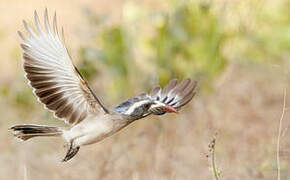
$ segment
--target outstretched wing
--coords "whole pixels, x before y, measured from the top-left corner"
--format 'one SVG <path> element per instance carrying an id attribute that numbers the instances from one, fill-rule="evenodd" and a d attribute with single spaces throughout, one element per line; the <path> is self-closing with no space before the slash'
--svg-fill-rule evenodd
<path id="1" fill-rule="evenodd" d="M 193 98 L 196 93 L 195 91 L 194 91 L 197 85 L 197 82 L 192 80 L 188 78 L 188 79 L 183 80 L 179 85 L 177 79 L 172 79 L 162 91 L 161 87 L 159 85 L 153 88 L 150 93 L 150 97 L 158 101 L 163 103 L 176 109 L 180 109 L 180 108 L 188 103 Z M 156 109 L 156 115 L 161 115 L 166 113 L 167 112 L 162 109 Z"/>
<path id="2" fill-rule="evenodd" d="M 54 16 L 53 23 L 53 27 L 50 26 L 46 8 L 44 15 L 44 22 L 45 30 L 42 29 L 37 12 L 34 13 L 36 32 L 32 30 L 30 26 L 23 20 L 25 28 L 29 35 L 25 36 L 20 32 L 18 32 L 23 41 L 21 46 L 24 51 L 23 54 L 25 75 L 33 89 L 34 94 L 38 97 L 38 100 L 44 104 L 46 108 L 54 112 L 55 116 L 63 120 L 67 123 L 75 124 L 83 120 L 88 114 L 93 112 L 100 113 L 107 113 L 109 112 L 99 100 L 92 91 L 77 69 L 73 64 L 68 52 L 64 44 L 64 40 L 63 29 L 62 32 L 62 39 L 60 39 L 57 26 L 56 13 Z"/>

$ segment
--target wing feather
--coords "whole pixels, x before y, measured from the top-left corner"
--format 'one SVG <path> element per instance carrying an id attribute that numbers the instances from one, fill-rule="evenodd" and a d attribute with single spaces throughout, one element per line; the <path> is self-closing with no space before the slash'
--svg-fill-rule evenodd
<path id="1" fill-rule="evenodd" d="M 158 95 L 159 97 L 159 95 L 161 91 L 161 87 L 159 85 L 157 86 L 151 90 L 150 95 L 151 97 L 155 99 Z"/>
<path id="2" fill-rule="evenodd" d="M 190 101 L 194 96 L 196 94 L 195 89 L 197 85 L 197 82 L 192 80 L 188 78 L 188 79 L 183 80 L 182 82 L 178 84 L 178 81 L 175 79 L 171 80 L 166 87 L 162 90 L 159 85 L 152 89 L 150 93 L 150 97 L 167 105 L 171 106 L 176 109 L 180 109 L 183 106 L 190 102 Z M 163 109 L 157 109 L 155 114 L 158 115 L 162 115 L 166 113 Z"/>
<path id="3" fill-rule="evenodd" d="M 174 79 L 170 81 L 167 85 L 162 91 L 161 96 L 161 98 L 164 102 L 165 97 L 167 100 L 168 96 L 167 96 L 170 91 L 175 88 L 178 83 L 177 79 Z"/>
<path id="4" fill-rule="evenodd" d="M 23 49 L 24 69 L 26 73 L 26 77 L 29 81 L 29 85 L 32 86 L 34 94 L 38 97 L 38 100 L 44 104 L 46 108 L 54 112 L 55 116 L 61 119 L 65 120 L 65 122 L 75 124 L 81 121 L 90 113 L 109 113 L 109 112 L 95 95 L 87 83 L 73 64 L 68 52 L 65 46 L 63 28 L 62 31 L 62 36 L 60 39 L 58 31 L 56 13 L 54 14 L 52 28 L 50 25 L 47 8 L 45 9 L 44 16 L 44 28 L 42 28 L 37 11 L 34 12 L 34 21 L 36 28 L 36 32 L 34 32 L 30 26 L 24 20 L 23 23 L 25 28 L 29 36 L 24 36 L 22 32 L 17 32 L 23 41 L 21 48 Z"/>

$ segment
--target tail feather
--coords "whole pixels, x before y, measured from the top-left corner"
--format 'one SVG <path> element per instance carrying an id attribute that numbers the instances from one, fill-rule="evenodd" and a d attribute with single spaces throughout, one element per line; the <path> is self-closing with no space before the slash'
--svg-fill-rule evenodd
<path id="1" fill-rule="evenodd" d="M 16 125 L 10 128 L 10 130 L 12 130 L 15 137 L 16 137 L 24 141 L 29 139 L 33 137 L 42 136 L 58 136 L 62 135 L 62 131 L 60 128 L 56 127 L 45 126 L 39 125 Z"/>

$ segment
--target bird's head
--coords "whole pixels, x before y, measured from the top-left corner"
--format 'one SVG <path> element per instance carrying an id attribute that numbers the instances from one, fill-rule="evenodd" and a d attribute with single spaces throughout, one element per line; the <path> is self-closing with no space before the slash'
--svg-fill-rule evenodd
<path id="1" fill-rule="evenodd" d="M 140 119 L 147 116 L 151 114 L 160 115 L 161 112 L 168 112 L 179 113 L 176 109 L 161 102 L 157 101 L 153 99 L 149 96 L 147 95 L 143 95 L 145 96 L 138 96 L 128 100 L 124 102 L 115 108 L 114 111 L 129 116 L 134 120 Z"/>

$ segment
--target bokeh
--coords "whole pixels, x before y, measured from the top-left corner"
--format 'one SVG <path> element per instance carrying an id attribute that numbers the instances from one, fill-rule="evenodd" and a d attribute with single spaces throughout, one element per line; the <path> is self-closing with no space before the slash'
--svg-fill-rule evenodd
<path id="1" fill-rule="evenodd" d="M 1 54 L 0 67 L 0 131 L 0 179 L 165 179 L 213 179 L 208 146 L 213 136 L 216 136 L 216 161 L 221 179 L 277 179 L 277 141 L 279 121 L 283 107 L 283 97 L 285 88 L 287 102 L 283 120 L 280 149 L 281 179 L 290 179 L 290 129 L 290 89 L 289 85 L 290 53 L 290 0 L 242 0 L 174 0 L 170 1 L 136 0 L 96 0 L 50 1 L 42 0 L 12 1 L 0 0 L 0 50 Z M 36 99 L 27 84 L 22 67 L 20 40 L 16 31 L 25 31 L 21 20 L 26 19 L 29 24 L 33 24 L 33 11 L 37 10 L 39 15 L 43 15 L 46 6 L 51 17 L 56 10 L 59 27 L 64 26 L 66 44 L 74 62 L 99 97 L 108 107 L 112 108 L 121 102 L 142 92 L 148 92 L 156 84 L 163 86 L 172 78 L 182 79 L 189 77 L 199 82 L 197 93 L 193 100 L 177 115 L 170 114 L 158 117 L 151 117 L 135 122 L 117 134 L 97 144 L 81 148 L 77 156 L 67 163 L 60 162 L 65 153 L 64 142 L 57 138 L 38 138 L 19 143 L 8 130 L 11 125 L 27 123 L 68 126 L 53 117 Z"/>

